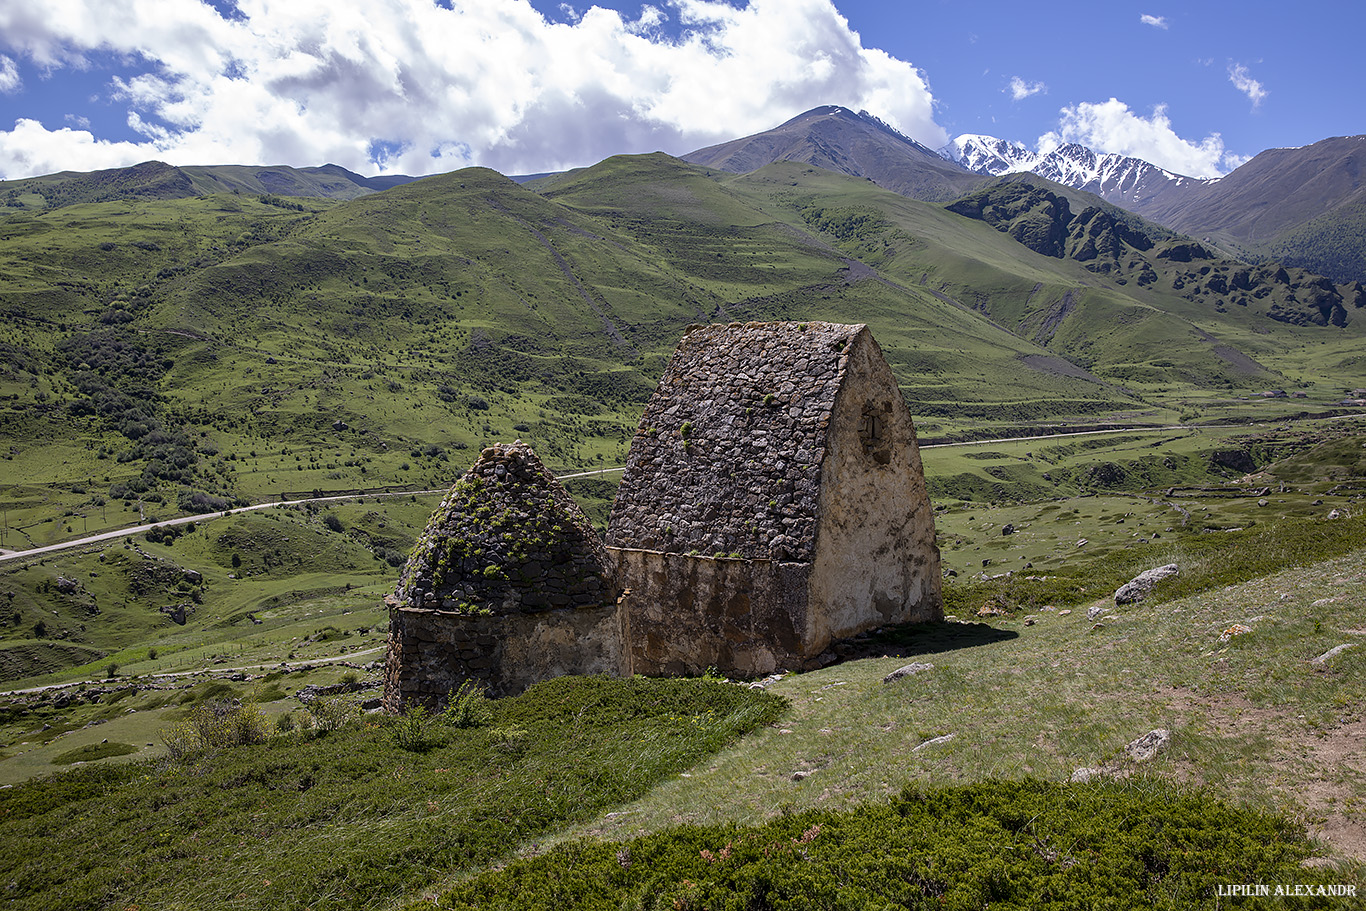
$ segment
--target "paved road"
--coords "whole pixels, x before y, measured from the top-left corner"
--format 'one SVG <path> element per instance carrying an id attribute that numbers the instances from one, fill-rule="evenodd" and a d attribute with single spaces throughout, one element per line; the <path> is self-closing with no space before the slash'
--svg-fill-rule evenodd
<path id="1" fill-rule="evenodd" d="M 140 534 L 152 529 L 193 523 L 199 524 L 246 512 L 283 506 L 292 506 L 305 503 L 321 503 L 372 498 L 398 497 L 446 493 L 448 487 L 438 489 L 351 494 L 301 499 L 266 502 L 219 512 L 177 518 L 118 529 L 64 542 L 18 551 L 0 550 L 0 562 L 35 557 L 51 553 Z M 610 467 L 560 475 L 559 481 L 623 471 L 623 467 Z"/>
<path id="2" fill-rule="evenodd" d="M 138 534 L 154 528 L 192 523 L 201 523 L 248 511 L 307 503 L 324 503 L 372 497 L 381 498 L 444 493 L 447 488 L 422 490 L 343 495 L 262 503 L 217 513 L 183 517 L 111 531 L 73 540 L 22 551 L 0 551 L 0 562 L 27 558 Z M 1073 431 L 1052 434 L 925 445 L 921 449 L 946 448 L 1053 439 L 1067 437 L 1140 432 L 1189 432 L 1203 429 L 1198 426 L 1184 425 L 1150 426 Z M 617 466 L 570 473 L 557 476 L 560 481 L 624 471 L 624 467 Z M 1354 414 L 1334 417 L 1326 420 L 1339 420 L 1361 417 Z M 1272 420 L 1265 423 L 1280 423 L 1280 420 Z"/>

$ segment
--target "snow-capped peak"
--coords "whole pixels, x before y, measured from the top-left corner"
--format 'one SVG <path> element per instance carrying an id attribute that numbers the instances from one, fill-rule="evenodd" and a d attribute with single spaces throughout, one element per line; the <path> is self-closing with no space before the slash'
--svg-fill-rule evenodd
<path id="1" fill-rule="evenodd" d="M 1095 193 L 1111 202 L 1127 206 L 1150 198 L 1165 189 L 1199 179 L 1178 175 L 1138 158 L 1116 154 L 1099 153 L 1075 143 L 1065 143 L 1041 152 L 1035 152 L 1020 144 L 977 134 L 964 134 L 954 140 L 939 153 L 972 171 L 993 176 L 1029 171 L 1058 183 Z"/>
<path id="2" fill-rule="evenodd" d="M 979 134 L 962 134 L 940 150 L 940 154 L 970 170 L 995 176 L 1032 170 L 1039 160 L 1039 156 L 1021 144 Z"/>

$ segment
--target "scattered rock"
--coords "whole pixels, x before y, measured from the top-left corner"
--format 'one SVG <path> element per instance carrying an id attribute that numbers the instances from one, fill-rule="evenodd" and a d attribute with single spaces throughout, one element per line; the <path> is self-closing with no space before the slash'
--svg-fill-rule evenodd
<path id="1" fill-rule="evenodd" d="M 889 684 L 895 681 L 922 671 L 932 669 L 933 665 L 928 663 L 923 663 L 917 662 L 902 667 L 895 670 L 884 677 L 883 684 Z"/>
<path id="2" fill-rule="evenodd" d="M 80 585 L 79 581 L 62 576 L 58 576 L 56 583 L 57 589 L 64 594 L 70 594 L 74 593 L 79 589 Z"/>
<path id="3" fill-rule="evenodd" d="M 801 781 L 813 774 L 815 770 L 798 770 L 793 773 L 791 777 L 792 781 L 797 782 Z"/>
<path id="4" fill-rule="evenodd" d="M 914 753 L 932 745 L 946 743 L 953 739 L 956 735 L 952 733 L 936 738 L 926 740 L 911 750 Z"/>
<path id="5" fill-rule="evenodd" d="M 1258 507 L 1266 507 L 1270 502 L 1265 498 L 1260 498 L 1257 503 Z"/>
<path id="6" fill-rule="evenodd" d="M 1065 609 L 1058 612 L 1059 617 L 1069 615 L 1073 612 L 1069 609 Z"/>
<path id="7" fill-rule="evenodd" d="M 1331 660 L 1343 652 L 1353 647 L 1353 643 L 1339 644 L 1309 662 L 1314 665 L 1323 665 Z"/>
<path id="8" fill-rule="evenodd" d="M 1069 780 L 1072 783 L 1085 783 L 1097 778 L 1106 776 L 1110 774 L 1109 770 L 1102 768 L 1088 768 L 1085 767 L 1074 770 Z"/>
<path id="9" fill-rule="evenodd" d="M 1136 762 L 1143 762 L 1150 761 L 1169 746 L 1171 741 L 1171 732 L 1166 729 L 1156 729 L 1145 734 L 1126 745 L 1125 750 L 1129 757 Z"/>
<path id="10" fill-rule="evenodd" d="M 193 610 L 193 606 L 189 601 L 174 605 L 166 605 L 159 608 L 160 612 L 167 615 L 170 620 L 178 625 L 184 626 L 187 621 L 187 615 L 188 611 Z"/>
<path id="11" fill-rule="evenodd" d="M 976 615 L 979 617 L 994 617 L 1003 616 L 1004 612 L 993 604 L 988 603 L 978 610 Z"/>
<path id="12" fill-rule="evenodd" d="M 1088 608 L 1087 615 L 1088 620 L 1094 621 L 1106 613 L 1106 608 L 1101 606 L 1093 606 Z"/>
<path id="13" fill-rule="evenodd" d="M 1335 520 L 1344 517 L 1345 513 L 1341 509 L 1334 508 L 1328 513 L 1327 518 L 1329 520 Z"/>
<path id="14" fill-rule="evenodd" d="M 1140 574 L 1114 592 L 1114 601 L 1117 605 L 1130 603 L 1142 600 L 1150 593 L 1153 587 L 1157 582 L 1178 574 L 1179 568 L 1178 564 L 1172 563 L 1146 571 Z"/>
<path id="15" fill-rule="evenodd" d="M 1236 636 L 1251 633 L 1253 629 L 1243 624 L 1235 623 L 1220 634 L 1219 641 L 1222 643 L 1226 643 Z"/>
<path id="16" fill-rule="evenodd" d="M 1015 531 L 1013 524 L 1007 523 L 1002 528 L 1002 535 L 1005 536 L 1013 535 Z"/>

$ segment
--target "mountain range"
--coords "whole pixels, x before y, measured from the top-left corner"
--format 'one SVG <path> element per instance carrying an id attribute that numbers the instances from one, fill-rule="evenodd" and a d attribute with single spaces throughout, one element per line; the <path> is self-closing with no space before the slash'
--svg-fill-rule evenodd
<path id="1" fill-rule="evenodd" d="M 956 139 L 941 152 L 972 172 L 991 176 L 1027 172 L 1088 192 L 1171 229 L 1204 240 L 1231 255 L 1251 259 L 1275 259 L 1314 271 L 1338 281 L 1366 281 L 1366 190 L 1361 174 L 1366 167 L 1366 135 L 1330 138 L 1302 148 L 1266 150 L 1224 177 L 1204 179 L 1181 176 L 1134 157 L 1098 153 L 1077 144 L 1064 144 L 1038 154 L 1019 144 L 969 133 Z"/>
<path id="2" fill-rule="evenodd" d="M 1089 193 L 1174 231 L 1199 239 L 1227 255 L 1251 261 L 1275 260 L 1327 276 L 1338 283 L 1366 281 L 1366 188 L 1361 179 L 1366 162 L 1366 135 L 1332 138 L 1302 148 L 1267 150 L 1223 178 L 1203 179 L 1183 176 L 1130 156 L 1098 153 L 1077 144 L 1063 144 L 1039 154 L 1018 143 L 981 135 L 963 134 L 937 153 L 906 137 L 872 115 L 826 105 L 807 112 L 768 131 L 688 153 L 684 160 L 741 174 L 776 160 L 798 161 L 873 181 L 878 185 L 919 200 L 947 202 L 981 185 L 981 179 L 1029 172 L 1063 186 Z"/>

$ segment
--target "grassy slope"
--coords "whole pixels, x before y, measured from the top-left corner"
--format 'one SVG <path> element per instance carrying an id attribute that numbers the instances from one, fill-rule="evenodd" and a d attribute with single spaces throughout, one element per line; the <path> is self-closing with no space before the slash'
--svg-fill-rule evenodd
<path id="1" fill-rule="evenodd" d="M 792 215 L 803 207 L 881 212 L 889 224 L 871 237 L 845 243 L 846 249 L 870 256 L 886 276 L 908 285 L 926 285 L 980 311 L 1011 332 L 1033 340 L 1156 404 L 1217 390 L 1284 384 L 1293 378 L 1326 397 L 1339 393 L 1342 364 L 1318 357 L 1332 347 L 1360 337 L 1361 319 L 1330 331 L 1289 326 L 1267 318 L 1267 304 L 1232 307 L 1189 300 L 1171 289 L 1171 280 L 1187 266 L 1156 261 L 1158 280 L 1149 287 L 1088 271 L 1081 263 L 1036 254 L 1014 243 L 1002 243 L 999 233 L 985 224 L 953 215 L 942 208 L 899 198 L 864 182 L 781 162 L 734 180 L 731 186 L 800 224 Z M 1294 362 L 1300 368 L 1288 376 L 1281 371 Z"/>
<path id="2" fill-rule="evenodd" d="M 342 203 L 302 199 L 306 212 L 232 194 L 158 202 L 118 201 L 0 217 L 0 264 L 13 278 L 0 293 L 0 342 L 10 357 L 0 369 L 1 548 L 26 548 L 179 513 L 184 492 L 198 489 L 214 503 L 363 488 L 440 489 L 455 480 L 480 446 L 497 439 L 524 437 L 555 470 L 620 464 L 644 400 L 683 327 L 697 321 L 778 318 L 864 321 L 873 327 L 926 437 L 1043 422 L 1158 421 L 1247 407 L 1190 379 L 1228 379 L 1198 329 L 1280 352 L 1279 362 L 1307 377 L 1332 360 L 1348 385 L 1363 368 L 1348 333 L 1289 329 L 1204 313 L 1180 298 L 1146 306 L 1073 264 L 1035 255 L 986 225 L 829 173 L 790 164 L 735 178 L 651 155 L 616 158 L 547 183 L 542 196 L 488 170 L 470 169 Z M 191 556 L 185 567 L 220 576 L 182 631 L 158 611 L 182 596 L 159 590 L 135 593 L 83 557 L 5 573 L 18 600 L 3 631 L 20 677 L 43 675 L 63 662 L 122 660 L 119 651 L 194 632 L 201 647 L 233 637 L 234 627 L 213 625 L 289 588 L 323 588 L 268 539 L 248 536 L 248 565 L 269 567 L 268 584 L 227 578 L 192 535 L 174 548 Z M 102 399 L 82 384 L 91 340 L 136 356 L 95 372 L 116 391 L 137 395 L 191 463 L 181 480 L 147 479 L 154 461 L 119 430 L 122 420 L 87 412 Z M 1044 480 L 1044 467 L 990 461 L 946 467 L 935 495 L 1021 499 L 1090 489 L 1079 456 Z M 351 549 L 324 569 L 343 583 L 382 587 L 417 518 L 396 535 L 348 526 Z M 1157 374 L 1151 381 L 1096 382 L 1017 334 L 1069 291 L 1079 291 L 1075 311 L 1054 333 L 1056 351 L 1115 372 L 1125 356 Z M 98 615 L 36 591 L 66 572 L 100 597 Z M 873 230 L 860 233 L 810 217 L 813 204 L 840 213 L 875 213 Z M 580 482 L 600 523 L 611 495 L 610 480 Z M 1147 472 L 1155 483 L 1200 476 L 1194 469 Z M 127 365 L 154 363 L 149 379 Z M 1181 368 L 1156 368 L 1162 356 Z"/>
<path id="3" fill-rule="evenodd" d="M 436 720 L 404 747 L 396 734 L 402 720 L 372 717 L 333 732 L 298 732 L 255 745 L 191 755 L 176 763 L 109 766 L 5 790 L 0 798 L 0 838 L 18 849 L 3 852 L 8 908 L 165 908 L 375 908 L 425 885 L 436 874 L 489 863 L 511 845 L 631 797 L 776 715 L 782 704 L 772 697 L 704 681 L 662 681 L 561 678 L 494 705 L 488 725 L 453 729 Z"/>
<path id="4" fill-rule="evenodd" d="M 1214 786 L 1218 792 L 1263 807 L 1288 810 L 1313 823 L 1366 830 L 1366 788 L 1338 765 L 1338 751 L 1360 735 L 1365 651 L 1350 649 L 1329 666 L 1316 667 L 1308 661 L 1361 632 L 1363 553 L 1359 551 L 1322 565 L 1294 570 L 1174 602 L 1160 597 L 1116 610 L 1105 594 L 1092 603 L 1110 610 L 1098 625 L 1082 607 L 1064 615 L 1056 608 L 987 623 L 929 625 L 896 640 L 868 639 L 862 651 L 872 657 L 786 678 L 769 688 L 792 701 L 792 713 L 781 725 L 761 731 L 614 815 L 565 834 L 623 838 L 680 823 L 756 822 L 786 809 L 839 808 L 892 795 L 911 783 L 974 782 L 996 777 L 1065 780 L 1079 767 L 1126 766 L 1122 746 L 1158 726 L 1174 731 L 1174 747 L 1152 766 L 1162 776 Z M 888 685 L 882 677 L 913 660 L 933 668 Z M 1220 634 L 1239 622 L 1253 631 L 1221 643 Z"/>

